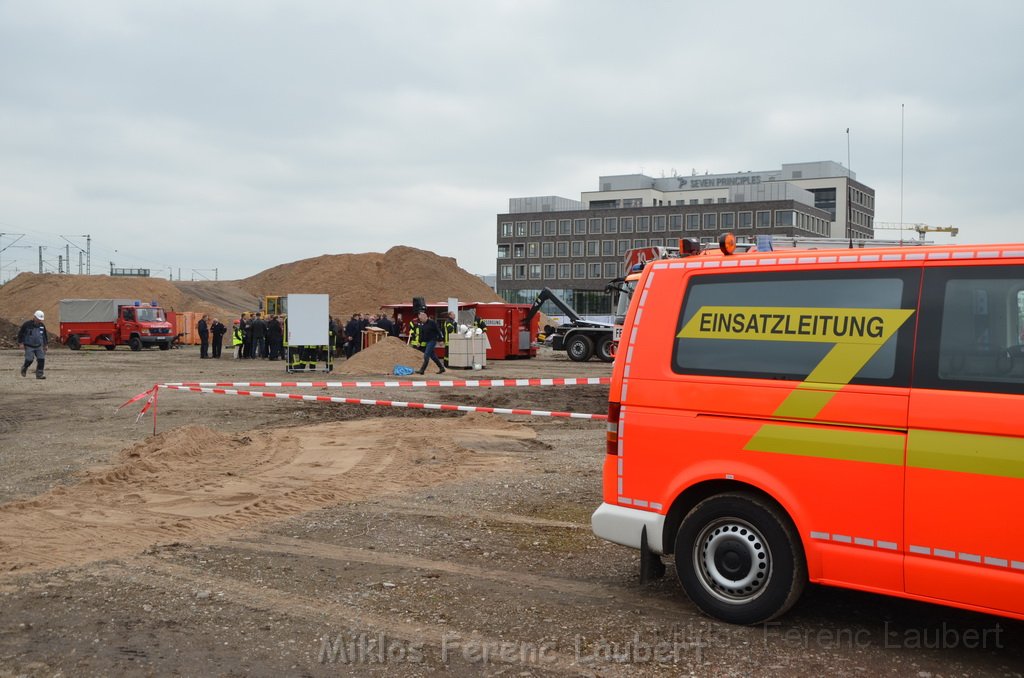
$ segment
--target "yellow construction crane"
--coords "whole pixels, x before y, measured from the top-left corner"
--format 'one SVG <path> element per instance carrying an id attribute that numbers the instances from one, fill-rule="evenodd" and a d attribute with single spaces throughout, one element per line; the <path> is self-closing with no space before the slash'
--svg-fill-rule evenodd
<path id="1" fill-rule="evenodd" d="M 882 222 L 876 221 L 873 226 L 875 230 L 911 230 L 917 232 L 921 241 L 924 241 L 927 233 L 932 232 L 937 232 L 948 233 L 953 237 L 957 236 L 959 231 L 958 227 L 950 226 L 941 226 L 935 227 L 920 223 L 916 223 Z"/>

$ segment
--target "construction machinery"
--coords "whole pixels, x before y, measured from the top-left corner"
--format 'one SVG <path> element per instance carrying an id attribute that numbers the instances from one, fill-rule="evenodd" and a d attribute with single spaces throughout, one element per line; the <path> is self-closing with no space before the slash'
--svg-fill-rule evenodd
<path id="1" fill-rule="evenodd" d="M 550 301 L 568 317 L 569 321 L 557 327 L 546 328 L 547 339 L 554 350 L 565 351 L 570 359 L 577 362 L 585 362 L 595 355 L 602 361 L 609 362 L 614 361 L 613 343 L 613 324 L 584 320 L 574 309 L 550 289 L 545 287 L 540 292 L 535 299 L 533 304 L 522 321 L 523 327 L 529 327 L 530 323 L 540 310 L 545 301 Z"/>
<path id="2" fill-rule="evenodd" d="M 873 228 L 876 230 L 910 230 L 918 233 L 919 240 L 924 241 L 927 233 L 948 233 L 953 237 L 957 236 L 959 231 L 958 227 L 952 226 L 930 226 L 926 224 L 920 223 L 880 222 L 875 221 Z"/>

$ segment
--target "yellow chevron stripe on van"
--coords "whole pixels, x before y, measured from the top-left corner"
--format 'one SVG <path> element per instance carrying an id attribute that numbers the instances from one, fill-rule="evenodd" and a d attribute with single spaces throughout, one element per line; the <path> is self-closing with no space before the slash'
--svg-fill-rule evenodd
<path id="1" fill-rule="evenodd" d="M 913 429 L 908 433 L 907 465 L 913 467 L 1024 479 L 1024 439 L 1019 438 L 989 435 L 945 432 Z"/>
<path id="2" fill-rule="evenodd" d="M 777 453 L 829 459 L 897 465 L 902 465 L 904 461 L 904 436 L 897 432 L 877 432 L 832 428 L 812 428 L 803 426 L 767 424 L 760 428 L 744 447 L 745 451 Z"/>

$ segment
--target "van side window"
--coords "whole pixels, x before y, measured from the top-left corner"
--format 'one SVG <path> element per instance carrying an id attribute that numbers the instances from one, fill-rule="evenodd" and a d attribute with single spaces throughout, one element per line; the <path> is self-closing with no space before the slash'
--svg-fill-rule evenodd
<path id="1" fill-rule="evenodd" d="M 695 274 L 690 278 L 676 330 L 672 369 L 675 373 L 803 381 L 820 365 L 824 366 L 815 376 L 829 383 L 856 383 L 904 387 L 909 385 L 915 310 L 921 274 L 919 269 L 855 270 L 720 274 Z M 846 345 L 845 355 L 830 354 L 839 343 Z M 862 350 L 850 347 L 854 344 L 867 347 Z"/>
<path id="2" fill-rule="evenodd" d="M 926 270 L 922 301 L 920 342 L 914 386 L 925 388 L 1019 394 L 1024 393 L 1024 285 L 1024 269 L 1010 266 L 935 268 Z"/>

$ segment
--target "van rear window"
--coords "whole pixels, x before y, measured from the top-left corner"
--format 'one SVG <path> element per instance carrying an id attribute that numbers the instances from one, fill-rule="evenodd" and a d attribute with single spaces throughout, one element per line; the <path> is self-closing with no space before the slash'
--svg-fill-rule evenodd
<path id="1" fill-rule="evenodd" d="M 937 389 L 1024 394 L 1024 269 L 1019 266 L 968 267 L 937 267 L 926 270 L 923 296 L 921 326 L 921 342 L 914 386 Z"/>
<path id="2" fill-rule="evenodd" d="M 676 330 L 672 369 L 677 373 L 793 380 L 836 384 L 855 383 L 908 386 L 916 298 L 921 272 L 913 269 L 884 269 L 695 275 L 690 278 Z"/>

